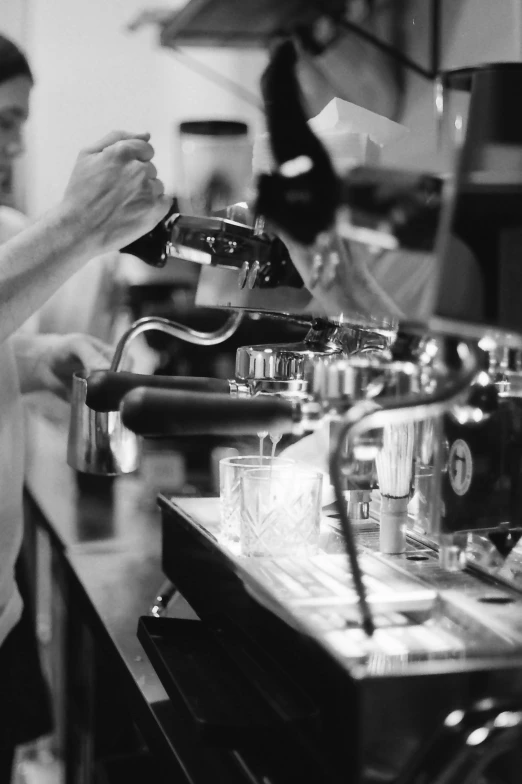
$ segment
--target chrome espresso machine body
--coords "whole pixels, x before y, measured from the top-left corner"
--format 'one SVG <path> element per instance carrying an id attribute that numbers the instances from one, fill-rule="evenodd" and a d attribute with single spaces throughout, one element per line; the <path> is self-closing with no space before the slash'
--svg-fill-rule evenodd
<path id="1" fill-rule="evenodd" d="M 307 435 L 331 426 L 330 477 L 337 499 L 335 512 L 325 512 L 318 554 L 308 557 L 246 558 L 231 549 L 221 536 L 217 500 L 161 498 L 164 572 L 197 612 L 202 623 L 154 617 L 140 619 L 138 634 L 172 701 L 194 720 L 201 742 L 220 745 L 245 781 L 390 782 L 397 784 L 516 784 L 522 767 L 522 585 L 519 579 L 521 417 L 520 413 L 522 318 L 518 304 L 522 202 L 522 171 L 509 163 L 522 147 L 522 128 L 511 98 L 522 84 L 521 64 L 499 64 L 440 75 L 440 94 L 457 83 L 472 92 L 468 130 L 454 176 L 446 178 L 362 167 L 339 179 L 318 139 L 310 132 L 296 86 L 296 47 L 288 40 L 275 47 L 263 82 L 275 171 L 259 178 L 257 208 L 263 218 L 250 225 L 223 218 L 195 220 L 173 215 L 163 227 L 162 247 L 202 263 L 201 251 L 219 263 L 227 253 L 240 284 L 264 298 L 286 294 L 280 305 L 257 309 L 296 316 L 286 295 L 299 280 L 280 243 L 271 257 L 265 225 L 277 227 L 308 290 L 327 298 L 338 287 L 345 295 L 346 310 L 325 322 L 314 322 L 304 345 L 247 347 L 239 351 L 236 378 L 212 388 L 181 381 L 142 383 L 134 379 L 108 404 L 107 386 L 96 403 L 96 383 L 86 401 L 102 416 L 119 415 L 125 427 L 140 437 L 206 433 L 245 434 L 263 430 Z M 415 441 L 408 535 L 400 552 L 382 552 L 379 536 L 379 496 L 363 525 L 350 514 L 345 491 L 375 485 L 373 462 L 383 448 L 385 430 L 394 427 L 414 427 Z M 335 30 L 346 4 L 329 3 L 327 11 L 310 2 L 310 16 L 293 32 L 311 57 L 332 39 L 318 34 Z M 190 3 L 164 31 L 191 24 Z M 455 239 L 473 248 L 475 261 L 455 254 Z M 240 258 L 238 236 L 251 248 L 259 244 L 252 258 Z M 474 291 L 478 297 L 455 304 L 454 289 Z M 475 216 L 481 215 L 481 243 L 472 242 Z M 413 262 L 417 289 L 407 288 Z"/>

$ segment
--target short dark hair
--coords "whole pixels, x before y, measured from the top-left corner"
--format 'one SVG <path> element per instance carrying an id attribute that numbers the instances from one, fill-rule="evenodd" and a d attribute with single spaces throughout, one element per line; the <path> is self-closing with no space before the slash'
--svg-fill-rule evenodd
<path id="1" fill-rule="evenodd" d="M 34 80 L 27 58 L 19 48 L 11 41 L 2 35 L 0 35 L 0 83 L 22 76 L 26 76 L 33 82 Z"/>

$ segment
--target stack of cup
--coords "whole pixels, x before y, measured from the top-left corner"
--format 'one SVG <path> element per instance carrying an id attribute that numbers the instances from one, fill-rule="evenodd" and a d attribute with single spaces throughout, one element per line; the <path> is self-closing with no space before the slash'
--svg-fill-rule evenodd
<path id="1" fill-rule="evenodd" d="M 302 466 L 286 458 L 257 456 L 225 457 L 220 463 L 221 539 L 233 552 L 244 556 L 273 557 L 288 555 L 305 556 L 314 554 L 318 547 L 322 492 L 322 472 Z"/>

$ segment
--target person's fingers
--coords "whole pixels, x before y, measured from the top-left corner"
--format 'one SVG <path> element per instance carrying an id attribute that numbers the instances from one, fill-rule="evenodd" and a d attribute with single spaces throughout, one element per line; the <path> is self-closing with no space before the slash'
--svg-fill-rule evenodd
<path id="1" fill-rule="evenodd" d="M 114 356 L 115 348 L 114 346 L 111 346 L 103 341 L 93 337 L 89 337 L 93 351 L 97 352 L 98 356 L 103 359 L 103 362 L 108 366 L 110 365 Z M 91 354 L 92 360 L 95 361 L 95 357 L 94 354 Z"/>
<path id="2" fill-rule="evenodd" d="M 110 364 L 112 357 L 112 353 L 109 347 L 102 343 L 95 344 L 94 339 L 88 336 L 81 335 L 79 336 L 74 336 L 71 341 L 70 346 L 71 353 L 76 356 L 85 370 L 105 368 Z"/>
<path id="3" fill-rule="evenodd" d="M 45 368 L 42 374 L 41 380 L 43 389 L 44 389 L 52 393 L 61 399 L 67 401 L 70 396 L 67 388 L 67 384 L 49 368 Z M 71 376 L 71 388 L 72 386 L 72 374 Z"/>
<path id="4" fill-rule="evenodd" d="M 83 148 L 80 154 L 89 154 L 98 153 L 120 141 L 133 140 L 140 140 L 146 142 L 150 141 L 150 133 L 146 132 L 142 133 L 133 133 L 121 130 L 113 130 L 99 140 Z"/>
<path id="5" fill-rule="evenodd" d="M 147 163 L 154 157 L 154 149 L 151 144 L 146 141 L 138 139 L 130 139 L 126 140 L 121 140 L 105 148 L 104 154 L 116 156 L 120 161 L 127 161 L 137 160 Z"/>
<path id="6" fill-rule="evenodd" d="M 158 179 L 151 180 L 151 185 L 152 193 L 153 197 L 158 199 L 164 195 L 164 185 L 162 181 Z"/>
<path id="7" fill-rule="evenodd" d="M 144 169 L 146 176 L 152 180 L 156 179 L 158 174 L 156 166 L 151 162 L 149 161 L 146 165 L 145 163 Z"/>
<path id="8" fill-rule="evenodd" d="M 155 221 L 153 225 L 157 225 L 168 213 L 172 206 L 172 199 L 170 196 L 160 195 L 156 199 L 152 209 L 154 215 L 150 217 Z M 163 183 L 160 181 L 154 181 L 161 184 L 157 186 L 158 190 L 163 187 Z"/>
<path id="9" fill-rule="evenodd" d="M 84 370 L 109 369 L 111 362 L 111 358 L 91 347 L 83 347 L 78 355 Z"/>

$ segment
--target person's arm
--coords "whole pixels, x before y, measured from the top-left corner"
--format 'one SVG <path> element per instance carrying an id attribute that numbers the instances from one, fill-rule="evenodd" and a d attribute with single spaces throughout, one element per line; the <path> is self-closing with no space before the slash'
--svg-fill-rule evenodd
<path id="1" fill-rule="evenodd" d="M 75 272 L 91 258 L 110 250 L 118 250 L 152 229 L 167 212 L 171 202 L 163 195 L 163 185 L 156 177 L 157 172 L 151 161 L 154 151 L 148 141 L 148 134 L 139 136 L 115 131 L 96 144 L 80 153 L 62 202 L 33 224 L 0 247 L 0 341 L 5 340 Z"/>

